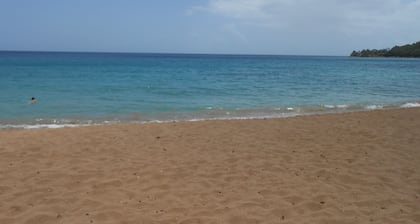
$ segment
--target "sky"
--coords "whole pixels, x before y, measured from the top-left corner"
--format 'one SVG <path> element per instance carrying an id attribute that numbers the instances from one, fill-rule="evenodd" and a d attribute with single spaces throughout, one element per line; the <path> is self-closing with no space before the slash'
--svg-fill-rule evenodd
<path id="1" fill-rule="evenodd" d="M 0 0 L 0 50 L 61 51 L 104 52 L 196 53 L 239 54 L 318 55 L 349 55 L 353 50 L 370 49 L 375 48 L 380 49 L 420 41 L 420 0 L 264 0 Z"/>

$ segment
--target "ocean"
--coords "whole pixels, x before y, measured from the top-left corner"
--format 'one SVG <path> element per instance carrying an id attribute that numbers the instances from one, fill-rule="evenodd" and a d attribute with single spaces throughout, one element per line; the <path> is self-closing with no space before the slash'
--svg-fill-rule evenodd
<path id="1" fill-rule="evenodd" d="M 191 121 L 197 120 L 265 118 L 285 117 L 318 113 L 337 113 L 353 111 L 420 106 L 420 60 L 403 58 L 366 58 L 311 56 L 239 55 L 170 54 L 128 53 L 75 53 L 53 52 L 0 52 L 0 129 L 19 128 L 50 128 L 70 126 L 141 122 Z M 30 103 L 31 97 L 36 97 L 36 103 Z"/>

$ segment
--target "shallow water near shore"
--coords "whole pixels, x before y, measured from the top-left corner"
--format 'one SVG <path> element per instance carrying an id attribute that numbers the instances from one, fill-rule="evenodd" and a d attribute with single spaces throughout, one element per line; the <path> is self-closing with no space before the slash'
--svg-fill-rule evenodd
<path id="1" fill-rule="evenodd" d="M 148 122 L 223 119 L 237 119 L 283 117 L 317 113 L 330 113 L 376 109 L 420 106 L 420 60 L 414 59 L 299 56 L 211 55 L 169 54 L 82 53 L 33 52 L 0 52 L 0 128 L 36 128 L 134 122 Z M 36 97 L 38 101 L 34 104 L 28 103 L 31 97 Z"/>

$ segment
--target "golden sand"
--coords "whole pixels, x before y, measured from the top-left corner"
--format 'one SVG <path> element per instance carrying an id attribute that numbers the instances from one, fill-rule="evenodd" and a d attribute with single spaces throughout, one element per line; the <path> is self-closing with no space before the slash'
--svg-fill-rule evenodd
<path id="1" fill-rule="evenodd" d="M 414 108 L 326 115 L 318 115 L 278 119 L 186 122 L 155 124 L 137 124 L 83 127 L 74 128 L 0 131 L 0 224 L 19 223 L 35 224 L 64 223 L 68 224 L 87 223 L 231 223 L 236 224 L 259 223 L 358 223 L 420 223 L 420 109 Z"/>

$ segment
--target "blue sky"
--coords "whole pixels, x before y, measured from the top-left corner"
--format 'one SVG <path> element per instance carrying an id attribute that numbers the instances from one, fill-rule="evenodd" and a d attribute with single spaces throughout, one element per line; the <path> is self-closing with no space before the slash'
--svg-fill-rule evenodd
<path id="1" fill-rule="evenodd" d="M 69 51 L 122 52 L 201 53 L 271 54 L 314 55 L 348 55 L 353 49 L 376 48 L 383 48 L 420 41 L 420 0 L 325 0 L 321 1 L 309 0 L 156 0 L 144 1 L 140 0 L 0 0 L 0 50 Z"/>

